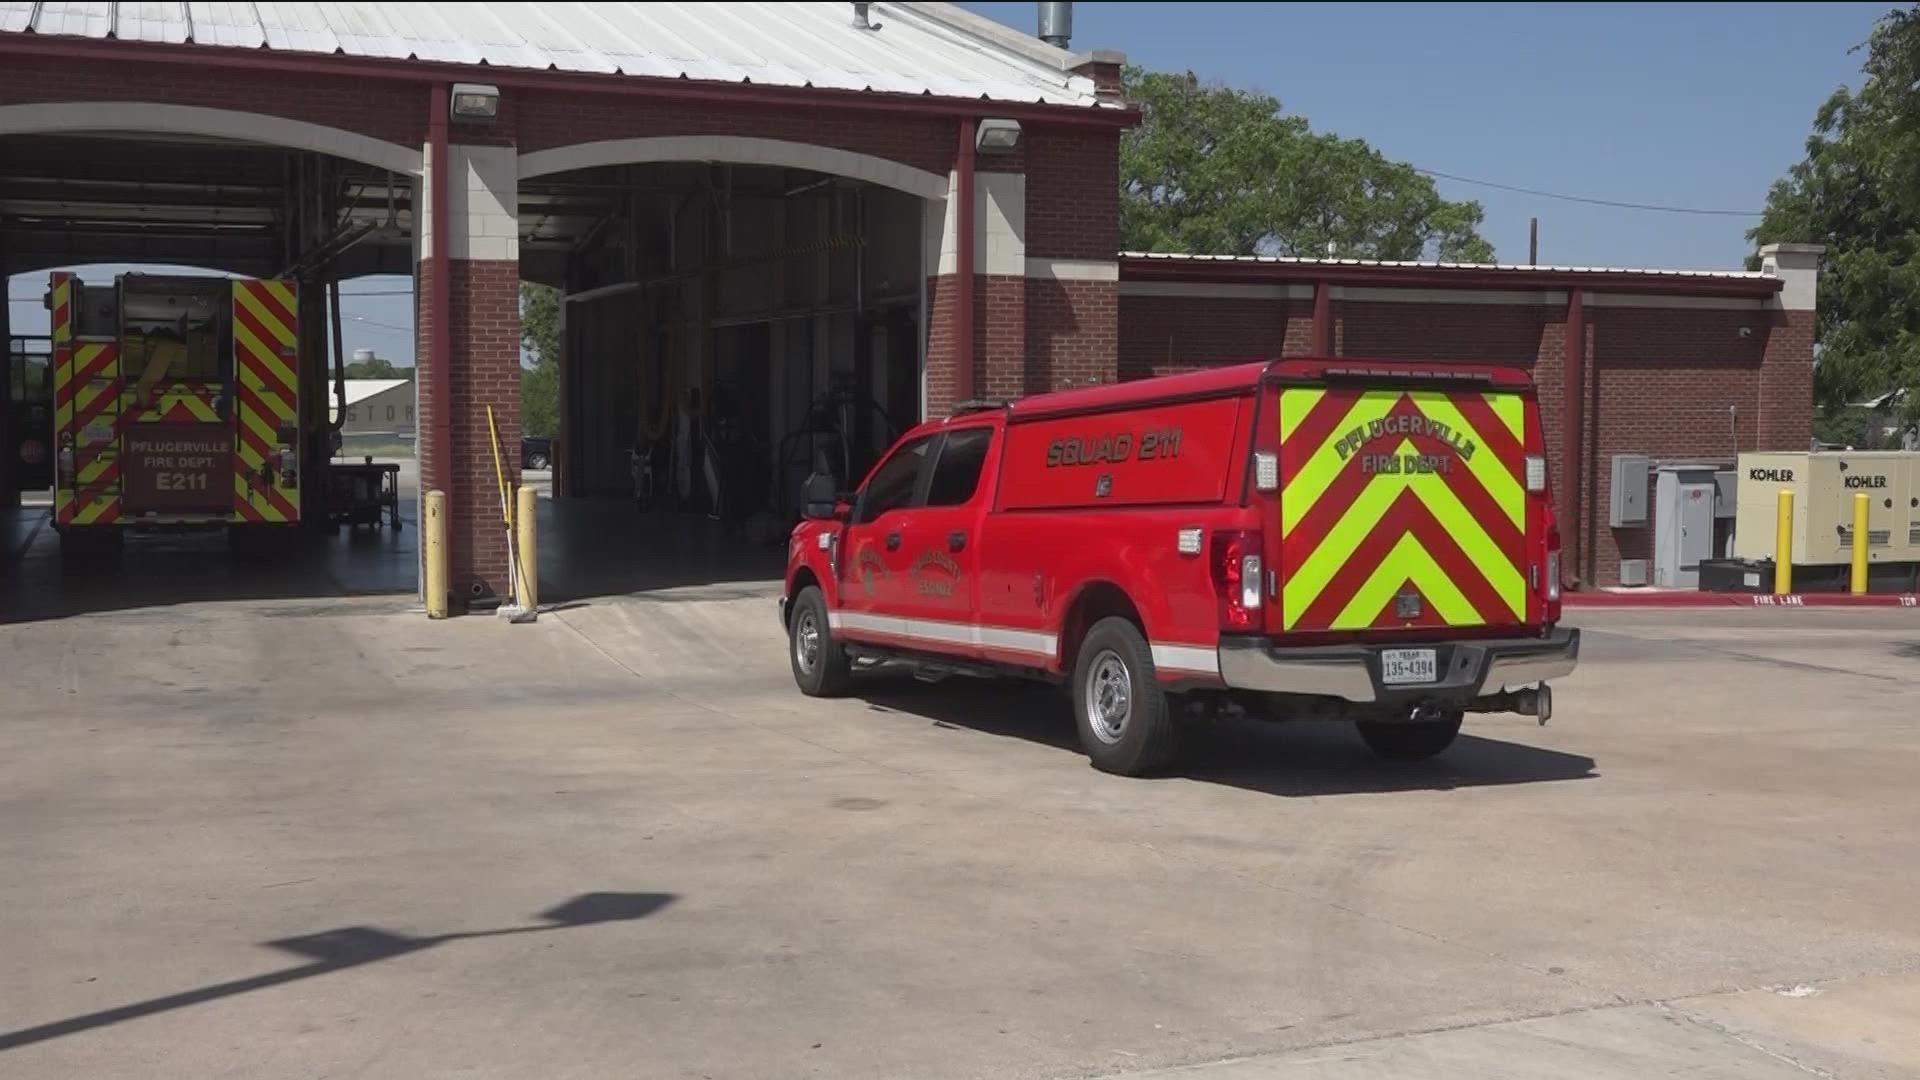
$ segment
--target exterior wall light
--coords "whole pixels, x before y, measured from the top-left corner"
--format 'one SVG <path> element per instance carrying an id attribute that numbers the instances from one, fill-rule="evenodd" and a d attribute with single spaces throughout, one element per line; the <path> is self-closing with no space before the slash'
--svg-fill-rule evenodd
<path id="1" fill-rule="evenodd" d="M 976 147 L 979 152 L 989 154 L 1010 153 L 1018 147 L 1021 136 L 1020 122 L 1009 119 L 984 119 L 979 122 L 976 137 Z"/>
<path id="2" fill-rule="evenodd" d="M 451 88 L 450 103 L 451 117 L 456 120 L 479 121 L 491 121 L 498 115 L 499 92 L 497 87 L 483 84 L 457 83 Z"/>

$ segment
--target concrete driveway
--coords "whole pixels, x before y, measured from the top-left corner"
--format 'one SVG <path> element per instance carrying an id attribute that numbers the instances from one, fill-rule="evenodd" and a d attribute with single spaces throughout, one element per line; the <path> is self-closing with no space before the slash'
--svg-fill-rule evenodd
<path id="1" fill-rule="evenodd" d="M 1443 761 L 1392 768 L 1336 727 L 1235 727 L 1200 738 L 1182 775 L 1139 782 L 1094 773 L 1075 750 L 1063 698 L 1044 687 L 878 680 L 857 699 L 816 703 L 795 692 L 765 587 L 735 584 L 590 603 L 517 627 L 481 617 L 429 625 L 394 598 L 192 603 L 0 627 L 0 957 L 0 1075 L 11 1077 L 1083 1077 L 1198 1066 L 1180 1077 L 1893 1077 L 1920 1074 L 1920 784 L 1920 616 L 1902 611 L 1613 612 L 1589 617 L 1585 667 L 1559 687 L 1555 723 L 1482 718 Z"/>

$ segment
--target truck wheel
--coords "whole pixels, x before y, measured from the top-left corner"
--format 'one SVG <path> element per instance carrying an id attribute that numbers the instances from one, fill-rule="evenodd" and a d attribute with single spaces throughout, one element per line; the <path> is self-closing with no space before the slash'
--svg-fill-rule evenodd
<path id="1" fill-rule="evenodd" d="M 796 683 L 805 695 L 819 697 L 839 696 L 845 692 L 850 681 L 851 663 L 840 643 L 832 636 L 823 595 L 817 586 L 808 586 L 801 591 L 794 601 L 789 619 L 790 659 Z"/>
<path id="2" fill-rule="evenodd" d="M 1456 738 L 1462 725 L 1463 715 L 1454 711 L 1442 720 L 1421 722 L 1359 722 L 1357 726 L 1362 739 L 1375 754 L 1383 759 L 1399 761 L 1417 761 L 1429 759 L 1446 750 Z"/>
<path id="3" fill-rule="evenodd" d="M 1137 776 L 1153 772 L 1172 758 L 1177 746 L 1177 729 L 1155 671 L 1148 642 L 1133 623 L 1122 617 L 1106 617 L 1095 624 L 1080 644 L 1073 680 L 1073 699 L 1080 741 L 1096 769 L 1121 775 Z"/>

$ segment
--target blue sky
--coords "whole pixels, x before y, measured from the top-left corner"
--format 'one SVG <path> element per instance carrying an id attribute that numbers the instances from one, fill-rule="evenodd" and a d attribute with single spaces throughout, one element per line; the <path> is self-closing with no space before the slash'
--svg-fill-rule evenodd
<path id="1" fill-rule="evenodd" d="M 1073 49 L 1116 48 L 1137 64 L 1265 91 L 1324 131 L 1365 139 L 1389 157 L 1441 172 L 1539 190 L 1669 206 L 1758 210 L 1772 181 L 1801 157 L 1816 107 L 1840 84 L 1858 85 L 1861 54 L 1848 55 L 1891 4 L 1250 4 L 1077 2 Z M 1749 249 L 1743 235 L 1754 219 L 1632 212 L 1538 198 L 1441 180 L 1445 197 L 1479 199 L 1487 213 L 1483 230 L 1503 261 L 1525 261 L 1529 216 L 1539 216 L 1543 263 L 1681 268 L 1737 267 Z M 963 6 L 1030 33 L 1035 29 L 1034 3 L 968 3 Z"/>
<path id="2" fill-rule="evenodd" d="M 1715 209 L 1758 210 L 1772 181 L 1800 157 L 1815 109 L 1837 85 L 1858 85 L 1860 56 L 1848 54 L 1890 4 L 1552 5 L 1113 3 L 1076 3 L 1074 48 L 1118 48 L 1144 67 L 1194 71 L 1208 79 L 1269 92 L 1320 129 L 1365 139 L 1386 155 L 1429 169 L 1520 187 L 1622 201 Z M 1479 199 L 1487 211 L 1483 230 L 1503 260 L 1525 260 L 1528 217 L 1539 216 L 1543 263 L 1676 268 L 1737 267 L 1749 249 L 1743 235 L 1753 218 L 1637 212 L 1565 202 L 1440 180 L 1446 197 Z M 411 299 L 376 295 L 343 303 L 348 347 L 368 346 L 398 363 L 412 363 Z M 9 283 L 14 331 L 44 333 L 40 275 Z M 1009 2 L 963 5 L 1028 33 L 1034 31 L 1034 4 Z M 370 278 L 346 284 L 348 293 L 406 290 L 408 278 Z"/>

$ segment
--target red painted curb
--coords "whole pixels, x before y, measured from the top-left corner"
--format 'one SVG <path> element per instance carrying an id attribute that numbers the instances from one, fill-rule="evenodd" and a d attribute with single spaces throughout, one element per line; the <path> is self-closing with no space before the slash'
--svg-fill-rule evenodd
<path id="1" fill-rule="evenodd" d="M 1857 596 L 1843 593 L 1821 593 L 1776 595 L 1736 593 L 1684 592 L 1613 593 L 1565 593 L 1564 605 L 1569 608 L 1637 607 L 1646 608 L 1755 607 L 1881 607 L 1920 608 L 1920 597 L 1913 594 L 1870 594 Z"/>

